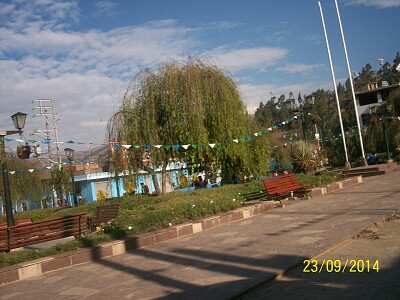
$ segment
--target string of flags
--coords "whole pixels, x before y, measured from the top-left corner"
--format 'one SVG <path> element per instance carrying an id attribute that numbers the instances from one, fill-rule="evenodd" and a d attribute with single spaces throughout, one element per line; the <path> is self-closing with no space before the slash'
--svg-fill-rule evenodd
<path id="1" fill-rule="evenodd" d="M 132 144 L 125 144 L 113 142 L 109 144 L 114 148 L 117 149 L 121 147 L 128 149 L 132 147 L 138 149 L 142 148 L 149 149 L 153 147 L 160 149 L 162 147 L 168 150 L 172 148 L 178 150 L 182 148 L 186 150 L 190 147 L 195 149 L 198 147 L 205 147 L 205 144 L 193 144 L 171 145 L 154 145 L 146 144 L 142 145 Z M 260 131 L 256 132 L 252 134 L 248 134 L 244 137 L 239 138 L 231 140 L 233 143 L 237 143 L 245 142 L 255 137 L 261 136 L 269 131 L 272 131 L 280 127 L 287 125 L 296 120 L 302 114 L 300 113 L 286 120 L 275 125 Z M 45 144 L 56 144 L 56 142 L 49 140 L 40 141 L 31 139 L 28 140 L 4 138 L 6 142 L 16 141 L 21 143 L 25 143 L 38 144 L 38 143 Z M 60 144 L 72 144 L 91 145 L 108 146 L 108 144 L 100 144 L 80 142 L 76 142 L 71 140 L 66 142 L 57 142 Z M 206 144 L 213 149 L 217 146 L 221 146 L 226 143 L 220 142 Z"/>
<path id="2" fill-rule="evenodd" d="M 163 148 L 167 150 L 172 148 L 176 150 L 180 150 L 182 148 L 187 151 L 191 147 L 195 149 L 198 147 L 204 147 L 208 145 L 202 144 L 194 144 L 172 145 L 150 145 L 148 144 L 142 145 L 115 143 L 110 143 L 113 148 L 117 149 L 121 147 L 128 149 L 132 147 L 138 149 L 142 148 L 149 149 L 153 147 L 158 149 Z M 272 131 L 281 127 L 287 125 L 296 120 L 302 115 L 300 113 L 292 117 L 275 125 L 252 134 L 249 134 L 244 137 L 232 140 L 233 143 L 242 143 L 255 137 L 259 137 L 266 134 L 268 131 Z M 58 143 L 49 140 L 43 141 L 31 140 L 27 140 L 4 138 L 4 142 L 18 141 L 16 142 L 25 143 L 38 144 L 39 142 L 43 144 Z M 54 165 L 40 168 L 34 168 L 26 170 L 18 170 L 8 171 L 11 175 L 22 172 L 29 172 L 50 170 Z M 91 145 L 108 146 L 108 144 L 101 144 L 80 142 L 76 142 L 71 140 L 66 142 L 59 142 L 59 144 L 70 144 Z M 341 140 L 342 135 L 340 134 L 336 136 L 325 137 L 320 140 L 327 142 L 328 141 Z M 221 146 L 227 142 L 219 142 L 217 143 L 209 143 L 208 146 L 214 148 L 217 146 Z M 359 135 L 355 132 L 348 131 L 345 136 L 350 137 Z M 352 127 L 347 129 L 351 130 L 358 127 Z M 279 148 L 279 146 L 273 146 L 270 148 Z M 400 117 L 393 117 L 399 119 L 400 121 Z"/>

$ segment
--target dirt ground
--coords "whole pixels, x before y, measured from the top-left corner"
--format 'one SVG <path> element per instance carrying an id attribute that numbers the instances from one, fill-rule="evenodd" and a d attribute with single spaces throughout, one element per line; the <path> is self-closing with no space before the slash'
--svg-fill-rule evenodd
<path id="1" fill-rule="evenodd" d="M 400 299 L 400 210 L 382 222 L 374 224 L 364 230 L 352 239 L 347 240 L 313 259 L 316 261 L 307 262 L 291 270 L 274 281 L 268 283 L 240 298 L 241 299 L 357 299 Z"/>

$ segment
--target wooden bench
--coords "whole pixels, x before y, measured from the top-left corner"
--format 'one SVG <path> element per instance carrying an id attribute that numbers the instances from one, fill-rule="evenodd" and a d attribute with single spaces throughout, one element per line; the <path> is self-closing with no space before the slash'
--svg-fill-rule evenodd
<path id="1" fill-rule="evenodd" d="M 18 218 L 14 219 L 14 225 L 24 224 L 27 223 L 31 223 L 31 219 L 29 218 Z M 7 225 L 7 222 L 0 222 L 0 228 L 4 228 L 5 227 L 6 229 Z"/>
<path id="2" fill-rule="evenodd" d="M 107 205 L 102 205 L 96 206 L 94 216 L 88 220 L 88 227 L 90 231 L 94 231 L 96 227 L 108 222 L 116 218 L 118 215 L 120 207 L 121 204 L 111 204 Z"/>
<path id="3" fill-rule="evenodd" d="M 296 190 L 304 190 L 305 188 L 299 184 L 295 175 L 293 174 L 286 174 L 288 175 L 283 175 L 281 176 L 264 178 L 263 181 L 267 194 L 271 197 L 279 197 L 287 194 L 292 192 Z"/>
<path id="4" fill-rule="evenodd" d="M 13 249 L 43 242 L 71 236 L 79 237 L 86 233 L 86 222 L 87 224 L 86 212 L 82 212 L 77 214 L 61 217 L 53 218 L 35 222 L 24 223 L 18 224 L 4 228 L 0 228 L 0 251 L 9 251 Z"/>

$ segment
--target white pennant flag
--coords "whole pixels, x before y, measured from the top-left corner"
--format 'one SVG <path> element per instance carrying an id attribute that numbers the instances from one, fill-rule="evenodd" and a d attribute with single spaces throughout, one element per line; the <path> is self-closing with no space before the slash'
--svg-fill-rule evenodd
<path id="1" fill-rule="evenodd" d="M 162 146 L 163 145 L 155 145 L 156 148 L 160 149 Z"/>
<path id="2" fill-rule="evenodd" d="M 215 146 L 215 143 L 211 144 L 208 145 L 212 148 L 216 147 Z"/>
<path id="3" fill-rule="evenodd" d="M 127 149 L 128 149 L 133 146 L 131 145 L 123 145 L 121 146 Z"/>
<path id="4" fill-rule="evenodd" d="M 293 119 L 297 119 L 299 117 L 295 116 L 294 115 Z"/>
<path id="5" fill-rule="evenodd" d="M 258 135 L 257 131 L 255 134 L 254 132 L 254 136 L 258 136 Z"/>
<path id="6" fill-rule="evenodd" d="M 237 143 L 239 142 L 238 139 L 234 139 L 233 141 Z"/>
<path id="7" fill-rule="evenodd" d="M 45 168 L 50 169 L 51 169 L 51 166 L 49 166 Z"/>
<path id="8" fill-rule="evenodd" d="M 182 146 L 186 151 L 188 149 L 189 145 L 189 144 L 185 145 L 182 145 Z"/>
<path id="9" fill-rule="evenodd" d="M 12 175 L 16 172 L 14 171 L 13 171 L 8 172 Z"/>
<path id="10" fill-rule="evenodd" d="M 32 173 L 34 170 L 35 169 L 29 169 L 28 171 Z"/>
<path id="11" fill-rule="evenodd" d="M 266 130 L 271 131 L 272 131 L 272 127 L 271 127 Z"/>

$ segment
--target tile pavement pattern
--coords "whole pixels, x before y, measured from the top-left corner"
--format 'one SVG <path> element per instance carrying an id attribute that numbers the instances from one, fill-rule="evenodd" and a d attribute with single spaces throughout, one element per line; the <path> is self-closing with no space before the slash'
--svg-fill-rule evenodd
<path id="1" fill-rule="evenodd" d="M 294 200 L 287 201 L 285 209 L 273 209 L 270 202 L 243 208 L 229 214 L 206 219 L 198 223 L 184 225 L 151 235 L 139 236 L 127 242 L 119 242 L 103 245 L 92 250 L 79 251 L 44 259 L 38 262 L 2 270 L 0 276 L 1 282 L 10 282 L 16 279 L 21 280 L 0 286 L 0 297 L 4 299 L 36 299 L 40 297 L 56 299 L 201 299 L 208 297 L 215 299 L 227 299 L 241 294 L 273 278 L 303 261 L 352 236 L 370 224 L 379 220 L 399 208 L 400 189 L 398 185 L 400 173 L 393 173 L 389 175 L 368 178 L 360 185 L 361 178 L 348 179 L 339 184 L 312 192 L 308 197 L 325 194 L 335 188 L 334 192 L 308 201 Z M 347 189 L 338 189 L 347 185 Z"/>

